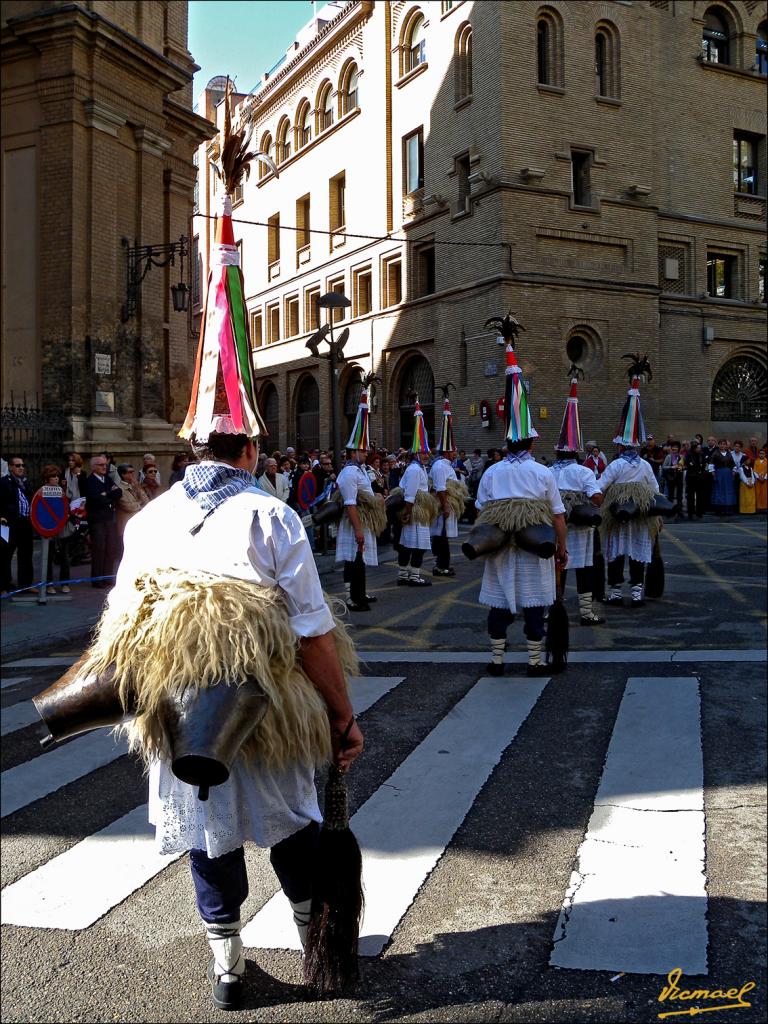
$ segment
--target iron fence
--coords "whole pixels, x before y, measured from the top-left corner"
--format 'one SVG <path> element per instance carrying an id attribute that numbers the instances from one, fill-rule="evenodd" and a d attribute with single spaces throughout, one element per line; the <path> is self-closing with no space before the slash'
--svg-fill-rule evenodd
<path id="1" fill-rule="evenodd" d="M 21 406 L 12 404 L 0 408 L 0 440 L 2 455 L 6 461 L 12 456 L 21 456 L 25 463 L 27 477 L 34 486 L 40 485 L 42 467 L 49 463 L 65 468 L 64 463 L 65 447 L 70 437 L 70 428 L 65 416 L 25 404 Z"/>

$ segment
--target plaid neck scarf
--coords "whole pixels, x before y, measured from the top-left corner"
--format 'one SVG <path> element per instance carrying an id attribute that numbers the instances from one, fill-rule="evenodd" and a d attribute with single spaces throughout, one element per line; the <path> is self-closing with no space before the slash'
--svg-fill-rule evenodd
<path id="1" fill-rule="evenodd" d="M 205 513 L 201 522 L 190 530 L 191 535 L 196 535 L 209 517 L 228 499 L 255 485 L 253 475 L 247 471 L 219 463 L 206 462 L 189 466 L 181 482 L 187 496 L 197 503 Z"/>
<path id="2" fill-rule="evenodd" d="M 511 464 L 520 463 L 534 458 L 528 450 L 515 453 L 508 453 L 506 456 L 506 460 Z"/>
<path id="3" fill-rule="evenodd" d="M 26 477 L 20 479 L 12 474 L 10 474 L 18 491 L 18 497 L 19 515 L 23 518 L 29 518 L 30 514 L 30 504 L 24 492 L 24 484 L 28 481 Z"/>
<path id="4" fill-rule="evenodd" d="M 619 458 L 627 462 L 631 465 L 633 465 L 641 461 L 640 455 L 636 451 L 632 450 L 628 450 L 621 454 Z"/>

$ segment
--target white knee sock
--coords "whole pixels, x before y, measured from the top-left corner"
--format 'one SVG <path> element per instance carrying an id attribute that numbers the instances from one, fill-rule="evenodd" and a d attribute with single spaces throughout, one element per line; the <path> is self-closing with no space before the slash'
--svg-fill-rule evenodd
<path id="1" fill-rule="evenodd" d="M 297 903 L 290 902 L 293 913 L 293 918 L 298 931 L 303 950 L 305 948 L 308 928 L 310 920 L 310 916 L 312 900 L 310 899 Z"/>
<path id="2" fill-rule="evenodd" d="M 409 579 L 421 579 L 420 570 L 415 568 L 411 567 L 409 571 Z"/>
<path id="3" fill-rule="evenodd" d="M 541 659 L 544 646 L 544 640 L 527 640 L 528 658 L 528 664 L 532 666 L 537 666 L 541 664 Z"/>
<path id="4" fill-rule="evenodd" d="M 592 594 L 590 593 L 584 593 L 578 595 L 580 613 L 582 618 L 589 618 L 593 617 Z"/>
<path id="5" fill-rule="evenodd" d="M 609 595 L 609 599 L 622 599 L 622 589 L 621 585 L 612 587 Z"/>
<path id="6" fill-rule="evenodd" d="M 245 972 L 245 963 L 242 953 L 243 946 L 240 935 L 241 921 L 234 922 L 225 924 L 205 923 L 206 935 L 215 960 L 214 972 L 225 982 L 233 982 Z"/>
<path id="7" fill-rule="evenodd" d="M 634 584 L 631 588 L 631 596 L 633 601 L 639 601 L 643 599 L 643 584 Z"/>
<path id="8" fill-rule="evenodd" d="M 506 649 L 506 639 L 497 639 L 491 638 L 492 663 L 499 665 L 503 664 L 503 656 Z"/>
<path id="9" fill-rule="evenodd" d="M 408 566 L 404 567 L 399 567 L 398 575 L 398 579 L 403 580 L 408 580 L 410 571 Z"/>

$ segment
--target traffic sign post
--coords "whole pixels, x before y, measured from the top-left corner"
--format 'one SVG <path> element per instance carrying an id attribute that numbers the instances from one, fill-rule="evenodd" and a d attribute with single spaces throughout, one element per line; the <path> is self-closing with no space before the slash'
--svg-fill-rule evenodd
<path id="1" fill-rule="evenodd" d="M 47 587 L 48 559 L 50 539 L 57 537 L 64 529 L 69 519 L 69 502 L 60 486 L 44 486 L 37 491 L 32 500 L 30 510 L 30 520 L 33 527 L 42 538 L 42 557 L 41 573 L 42 579 L 38 597 L 38 604 L 47 604 Z"/>

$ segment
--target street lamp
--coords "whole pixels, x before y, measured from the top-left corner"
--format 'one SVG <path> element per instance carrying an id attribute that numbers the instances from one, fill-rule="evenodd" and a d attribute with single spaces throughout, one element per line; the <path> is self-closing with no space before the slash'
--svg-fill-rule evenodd
<path id="1" fill-rule="evenodd" d="M 186 312 L 188 308 L 189 289 L 184 280 L 184 257 L 189 255 L 188 245 L 189 239 L 182 234 L 178 241 L 164 244 L 139 245 L 131 246 L 127 238 L 122 238 L 122 244 L 126 252 L 126 299 L 121 312 L 121 320 L 124 324 L 135 315 L 139 306 L 141 285 L 149 270 L 153 267 L 175 266 L 177 255 L 180 260 L 180 282 L 171 286 L 173 308 L 175 312 Z"/>
<path id="2" fill-rule="evenodd" d="M 341 440 L 340 436 L 338 380 L 339 376 L 339 364 L 344 362 L 343 349 L 349 337 L 349 328 L 345 328 L 336 340 L 334 336 L 333 329 L 334 312 L 351 306 L 351 301 L 341 292 L 331 291 L 321 296 L 317 301 L 317 307 L 329 310 L 328 321 L 309 338 L 306 344 L 315 358 L 324 358 L 329 360 L 330 374 L 331 410 L 331 419 L 335 469 L 338 473 L 340 465 Z M 328 343 L 329 352 L 321 354 L 317 347 L 323 342 Z"/>

